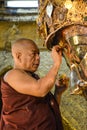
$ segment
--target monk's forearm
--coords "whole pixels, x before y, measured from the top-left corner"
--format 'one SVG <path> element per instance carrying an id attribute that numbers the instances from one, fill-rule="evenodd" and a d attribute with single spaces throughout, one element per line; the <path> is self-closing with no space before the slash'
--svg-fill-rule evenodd
<path id="1" fill-rule="evenodd" d="M 44 77 L 39 80 L 38 81 L 38 82 L 40 86 L 40 91 L 42 91 L 43 95 L 45 95 L 51 90 L 55 83 L 56 77 L 58 72 L 59 66 L 57 65 L 53 65 L 52 67 L 45 77 Z"/>
<path id="2" fill-rule="evenodd" d="M 58 74 L 59 67 L 57 65 L 53 65 L 49 72 L 47 74 L 44 78 L 44 81 L 46 78 L 46 82 L 47 80 L 49 84 L 51 81 L 51 83 L 55 84 L 54 83 L 56 79 L 57 74 Z M 50 82 L 49 82 L 49 81 L 50 81 Z"/>

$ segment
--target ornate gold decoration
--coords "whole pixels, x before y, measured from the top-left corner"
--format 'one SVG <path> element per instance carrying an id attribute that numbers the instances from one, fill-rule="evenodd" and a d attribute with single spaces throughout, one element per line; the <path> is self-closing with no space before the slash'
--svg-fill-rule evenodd
<path id="1" fill-rule="evenodd" d="M 57 29 L 58 32 L 58 30 L 70 25 L 77 24 L 83 25 L 87 25 L 87 1 L 85 0 L 62 0 L 64 1 L 60 0 L 40 0 L 39 3 L 39 13 L 37 21 L 38 27 L 39 32 L 40 34 L 44 39 L 47 45 L 47 42 L 50 36 L 51 36 L 51 32 L 53 35 L 53 33 L 55 34 Z M 51 12 L 52 12 L 50 16 L 48 15 L 47 8 L 49 5 L 53 6 L 53 10 L 52 8 L 50 8 Z"/>
<path id="2" fill-rule="evenodd" d="M 70 69 L 71 73 L 71 75 L 70 80 L 72 84 L 74 84 L 75 89 L 73 92 L 73 94 L 80 94 L 84 95 L 87 100 L 87 0 L 40 0 L 39 7 L 39 15 L 37 21 L 39 32 L 40 34 L 44 39 L 46 47 L 50 50 L 55 45 L 59 45 L 59 48 L 62 52 L 63 57 L 65 58 L 66 62 Z M 75 67 L 75 69 L 73 68 L 72 67 L 73 64 Z"/>

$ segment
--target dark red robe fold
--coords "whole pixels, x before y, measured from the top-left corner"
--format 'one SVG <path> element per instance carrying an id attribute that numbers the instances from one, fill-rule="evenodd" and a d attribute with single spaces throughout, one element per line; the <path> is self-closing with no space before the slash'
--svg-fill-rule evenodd
<path id="1" fill-rule="evenodd" d="M 63 130 L 60 113 L 59 111 L 59 107 L 54 97 L 51 93 L 49 93 L 44 97 L 36 97 L 19 93 L 16 91 L 8 84 L 2 80 L 1 87 L 2 97 L 3 105 L 1 117 L 1 128 L 0 130 Z"/>

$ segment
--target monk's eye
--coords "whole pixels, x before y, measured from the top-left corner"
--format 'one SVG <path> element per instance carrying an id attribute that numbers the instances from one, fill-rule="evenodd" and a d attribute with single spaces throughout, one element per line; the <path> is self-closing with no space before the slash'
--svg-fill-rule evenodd
<path id="1" fill-rule="evenodd" d="M 34 52 L 32 53 L 31 54 L 32 57 L 36 56 L 37 53 Z"/>
<path id="2" fill-rule="evenodd" d="M 28 54 L 30 55 L 28 56 L 35 57 L 37 55 L 39 55 L 39 52 L 32 52 Z"/>
<path id="3" fill-rule="evenodd" d="M 31 54 L 35 56 L 40 54 L 40 52 L 34 52 Z"/>
<path id="4" fill-rule="evenodd" d="M 40 52 L 36 53 L 39 55 L 40 55 Z"/>

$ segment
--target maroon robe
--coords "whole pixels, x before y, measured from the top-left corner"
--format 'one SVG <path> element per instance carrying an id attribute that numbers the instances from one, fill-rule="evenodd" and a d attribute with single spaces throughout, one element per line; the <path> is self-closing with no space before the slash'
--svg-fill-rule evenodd
<path id="1" fill-rule="evenodd" d="M 59 107 L 54 97 L 51 93 L 49 93 L 44 97 L 36 97 L 24 94 L 19 93 L 16 91 L 8 84 L 3 80 L 2 81 L 1 86 L 2 98 L 3 104 L 1 118 L 1 128 L 0 130 L 63 130 L 63 128 L 60 114 Z M 33 76 L 33 77 L 37 78 L 34 76 Z"/>

